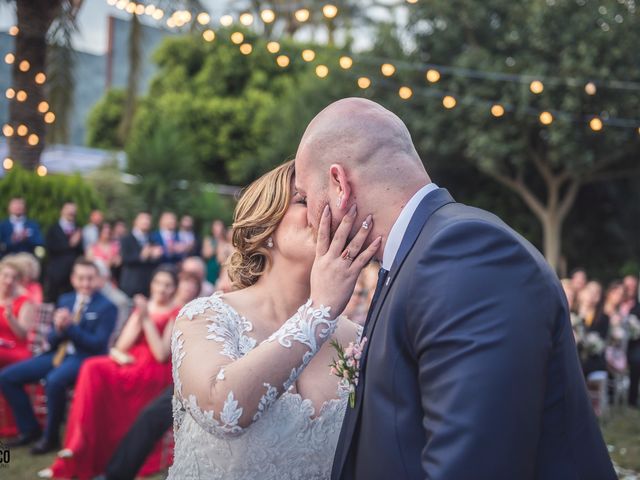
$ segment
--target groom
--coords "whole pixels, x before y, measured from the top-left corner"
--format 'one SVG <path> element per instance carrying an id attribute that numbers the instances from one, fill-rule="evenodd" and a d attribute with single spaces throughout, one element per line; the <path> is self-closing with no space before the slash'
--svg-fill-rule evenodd
<path id="1" fill-rule="evenodd" d="M 371 212 L 375 221 L 369 238 L 384 237 L 377 256 L 382 268 L 364 334 L 368 338 L 354 409 L 348 407 L 333 464 L 332 479 L 528 480 L 607 480 L 616 478 L 588 398 L 575 347 L 565 297 L 555 274 L 535 248 L 491 213 L 457 203 L 447 191 L 431 183 L 404 123 L 391 112 L 369 100 L 350 98 L 337 101 L 318 114 L 304 133 L 296 157 L 296 189 L 307 198 L 309 222 L 316 228 L 325 204 L 330 204 L 335 229 L 354 202 L 358 206 L 359 223 Z"/>

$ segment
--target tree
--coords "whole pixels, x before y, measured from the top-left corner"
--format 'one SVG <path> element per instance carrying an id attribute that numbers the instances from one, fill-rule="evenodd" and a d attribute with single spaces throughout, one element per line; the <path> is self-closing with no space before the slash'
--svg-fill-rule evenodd
<path id="1" fill-rule="evenodd" d="M 420 86 L 414 97 L 421 107 L 420 115 L 414 115 L 413 128 L 420 150 L 428 155 L 452 160 L 463 159 L 520 197 L 542 225 L 544 254 L 554 269 L 560 265 L 562 228 L 580 190 L 584 185 L 614 176 L 636 174 L 640 142 L 637 130 L 619 128 L 607 123 L 607 116 L 635 118 L 640 107 L 640 96 L 627 90 L 614 88 L 609 78 L 640 82 L 636 46 L 640 40 L 640 20 L 627 4 L 612 0 L 593 2 L 558 0 L 551 2 L 513 2 L 506 0 L 490 0 L 480 3 L 467 0 L 435 0 L 412 7 L 410 16 L 417 49 L 412 55 L 413 65 L 425 63 L 455 67 L 443 72 L 440 82 L 427 87 L 422 70 L 410 68 L 399 73 L 401 79 Z M 471 76 L 464 69 L 531 76 L 527 82 L 500 81 L 496 76 L 483 74 Z M 540 96 L 529 92 L 529 80 L 550 78 Z M 555 112 L 555 120 L 548 126 L 543 125 L 533 113 L 543 111 Z M 443 109 L 441 100 L 445 93 L 457 97 L 457 106 L 450 110 Z M 589 118 L 597 115 L 603 119 L 605 129 L 596 132 L 589 127 Z M 507 112 L 500 118 L 492 117 L 489 109 L 494 103 L 504 106 Z M 586 82 L 592 82 L 598 90 L 594 96 L 585 91 Z M 559 112 L 571 112 L 571 118 L 564 118 Z"/>
<path id="2" fill-rule="evenodd" d="M 44 113 L 39 110 L 40 105 L 46 100 L 44 80 L 41 76 L 47 73 L 48 35 L 51 28 L 55 24 L 52 36 L 54 42 L 64 42 L 65 38 L 71 38 L 63 34 L 73 28 L 73 22 L 83 0 L 16 0 L 17 32 L 15 39 L 14 60 L 12 66 L 12 87 L 15 93 L 9 104 L 9 124 L 11 131 L 9 138 L 9 156 L 27 169 L 34 169 L 39 163 L 41 153 L 44 148 L 46 129 Z M 62 98 L 62 102 L 52 102 L 59 106 L 58 116 L 64 117 L 65 110 L 64 97 L 54 96 L 54 100 Z M 51 92 L 55 91 L 56 76 L 54 71 Z M 70 89 L 68 84 L 64 87 Z"/>

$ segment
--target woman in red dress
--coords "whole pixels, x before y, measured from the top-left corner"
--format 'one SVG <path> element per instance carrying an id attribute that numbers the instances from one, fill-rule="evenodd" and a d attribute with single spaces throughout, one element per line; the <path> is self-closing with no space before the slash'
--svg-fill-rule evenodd
<path id="1" fill-rule="evenodd" d="M 20 285 L 23 275 L 19 264 L 10 258 L 6 258 L 0 262 L 0 369 L 19 361 L 29 358 L 31 354 L 27 340 L 27 335 L 32 325 L 34 311 L 26 295 L 22 294 Z M 17 434 L 17 429 L 11 411 L 5 401 L 4 397 L 0 393 L 0 437 L 9 437 Z"/>
<path id="2" fill-rule="evenodd" d="M 42 304 L 43 300 L 43 289 L 38 280 L 39 279 L 41 270 L 39 261 L 35 256 L 27 252 L 22 252 L 10 256 L 9 258 L 17 263 L 21 268 L 23 272 L 22 287 L 30 302 L 36 305 Z"/>
<path id="3" fill-rule="evenodd" d="M 110 355 L 91 358 L 86 360 L 79 373 L 68 421 L 64 445 L 52 467 L 38 473 L 42 477 L 91 479 L 103 472 L 116 447 L 145 405 L 171 384 L 170 341 L 173 322 L 179 310 L 174 301 L 178 278 L 172 269 L 161 267 L 153 275 L 150 286 L 150 300 L 138 294 L 134 299 L 135 307 Z M 147 461 L 141 473 L 150 474 L 161 465 L 159 444 Z"/>

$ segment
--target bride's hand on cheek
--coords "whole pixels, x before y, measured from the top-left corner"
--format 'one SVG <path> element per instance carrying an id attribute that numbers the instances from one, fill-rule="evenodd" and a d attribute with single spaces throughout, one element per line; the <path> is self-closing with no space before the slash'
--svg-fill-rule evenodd
<path id="1" fill-rule="evenodd" d="M 361 271 L 370 261 L 380 247 L 382 237 L 377 237 L 366 249 L 362 250 L 363 246 L 369 235 L 373 222 L 370 214 L 349 243 L 348 238 L 357 215 L 355 204 L 343 218 L 333 238 L 330 238 L 331 212 L 328 204 L 323 212 L 318 231 L 318 236 L 316 250 L 316 256 L 311 273 L 311 298 L 317 306 L 322 305 L 331 307 L 331 315 L 334 319 L 343 311 L 352 295 L 358 277 Z"/>

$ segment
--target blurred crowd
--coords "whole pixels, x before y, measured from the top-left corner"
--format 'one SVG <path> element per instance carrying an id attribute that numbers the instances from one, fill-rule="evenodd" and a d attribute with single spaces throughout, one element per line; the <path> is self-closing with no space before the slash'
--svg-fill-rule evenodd
<path id="1" fill-rule="evenodd" d="M 0 222 L 0 436 L 7 447 L 29 446 L 33 455 L 57 451 L 55 463 L 38 474 L 41 478 L 122 479 L 151 474 L 168 467 L 172 458 L 172 382 L 170 357 L 173 323 L 181 307 L 193 299 L 233 289 L 224 264 L 233 252 L 231 233 L 221 220 L 212 221 L 208 235 L 201 237 L 195 230 L 192 216 L 163 212 L 154 229 L 151 214 L 140 211 L 131 224 L 105 221 L 103 211 L 92 211 L 87 225 L 77 224 L 77 206 L 71 201 L 61 207 L 59 220 L 43 235 L 38 224 L 27 216 L 27 206 L 23 198 L 12 198 L 8 206 L 8 217 Z M 601 283 L 588 279 L 585 270 L 577 270 L 570 279 L 562 280 L 571 312 L 571 321 L 587 384 L 604 385 L 608 401 L 615 401 L 623 391 L 629 405 L 637 407 L 640 372 L 640 312 L 637 277 L 630 276 L 610 284 L 604 292 Z M 344 315 L 363 326 L 378 278 L 378 265 L 372 264 L 362 271 Z"/>
<path id="2" fill-rule="evenodd" d="M 608 402 L 620 403 L 624 400 L 631 407 L 638 408 L 638 390 L 640 379 L 640 306 L 638 302 L 638 276 L 628 275 L 622 279 L 613 281 L 604 289 L 601 283 L 588 277 L 586 270 L 576 269 L 570 278 L 561 280 L 566 294 L 571 313 L 571 322 L 578 351 L 586 379 L 596 383 L 600 380 L 607 384 L 606 393 Z"/>

